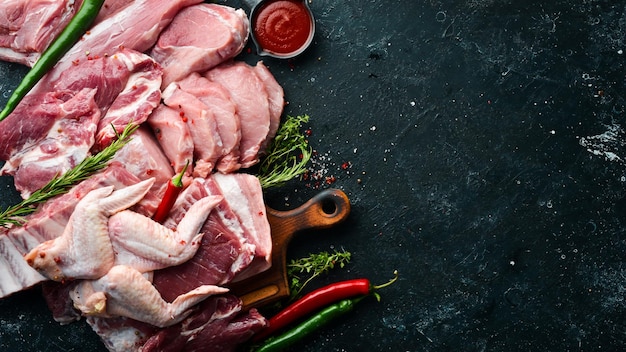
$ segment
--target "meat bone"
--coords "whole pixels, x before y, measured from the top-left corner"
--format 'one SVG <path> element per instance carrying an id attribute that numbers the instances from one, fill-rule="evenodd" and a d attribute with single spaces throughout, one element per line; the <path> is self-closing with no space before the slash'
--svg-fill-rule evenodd
<path id="1" fill-rule="evenodd" d="M 345 193 L 337 189 L 328 189 L 319 193 L 308 201 L 297 208 L 286 211 L 280 211 L 267 207 L 267 215 L 270 226 L 273 245 L 271 259 L 271 266 L 268 270 L 238 282 L 229 284 L 230 291 L 242 299 L 243 309 L 256 308 L 271 304 L 290 296 L 289 283 L 288 284 L 286 255 L 288 245 L 294 234 L 306 230 L 329 228 L 345 220 L 350 212 L 350 202 Z"/>

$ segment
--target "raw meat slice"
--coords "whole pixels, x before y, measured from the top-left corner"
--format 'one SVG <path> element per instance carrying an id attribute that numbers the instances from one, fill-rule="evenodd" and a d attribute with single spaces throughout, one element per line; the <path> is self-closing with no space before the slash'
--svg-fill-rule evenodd
<path id="1" fill-rule="evenodd" d="M 239 173 L 224 175 L 219 173 L 215 173 L 212 178 L 219 185 L 225 200 L 232 208 L 244 229 L 246 230 L 249 236 L 246 240 L 255 245 L 255 254 L 254 261 L 242 272 L 237 275 L 233 281 L 239 281 L 268 269 L 271 264 L 271 259 L 272 243 L 270 226 L 266 214 L 266 209 L 263 198 L 263 193 L 258 178 L 252 175 L 243 173 Z"/>
<path id="2" fill-rule="evenodd" d="M 232 61 L 220 65 L 206 72 L 205 77 L 214 82 L 221 84 L 229 91 L 232 101 L 236 104 L 241 128 L 241 138 L 239 147 L 241 168 L 248 168 L 259 162 L 259 149 L 264 145 L 269 133 L 270 123 L 269 97 L 264 83 L 254 72 L 252 67 L 243 62 Z"/>
<path id="3" fill-rule="evenodd" d="M 127 67 L 131 73 L 125 83 L 125 87 L 119 92 L 99 123 L 95 143 L 95 150 L 100 150 L 109 145 L 124 128 L 130 123 L 140 124 L 146 121 L 149 115 L 160 102 L 161 98 L 160 88 L 162 72 L 152 59 L 140 53 L 126 50 L 113 56 L 114 60 L 121 60 L 118 64 Z"/>
<path id="4" fill-rule="evenodd" d="M 241 138 L 240 123 L 235 104 L 230 97 L 230 93 L 220 84 L 212 82 L 196 73 L 192 73 L 184 79 L 178 82 L 179 88 L 195 96 L 202 101 L 213 114 L 215 118 L 219 135 L 222 142 L 222 154 L 218 160 L 216 167 L 218 171 L 225 173 L 233 172 L 239 169 L 239 143 Z"/>
<path id="5" fill-rule="evenodd" d="M 270 116 L 270 124 L 267 138 L 265 142 L 261 147 L 260 151 L 264 152 L 270 142 L 275 136 L 279 126 L 285 103 L 284 96 L 284 90 L 280 85 L 267 67 L 261 60 L 254 66 L 254 71 L 264 84 L 268 93 Z"/>
<path id="6" fill-rule="evenodd" d="M 116 136 L 116 130 L 119 134 L 129 122 L 133 122 L 139 124 L 145 121 L 151 112 L 160 102 L 160 88 L 162 72 L 153 59 L 146 55 L 133 50 L 123 49 L 112 55 L 82 62 L 62 73 L 52 87 L 52 91 L 75 91 L 88 87 L 96 90 L 95 100 L 102 113 L 102 117 L 98 124 L 94 150 L 98 151 L 109 145 Z"/>
<path id="7" fill-rule="evenodd" d="M 165 327 L 178 323 L 189 315 L 193 306 L 212 295 L 226 293 L 228 289 L 210 285 L 202 285 L 178 297 L 171 303 L 164 301 L 157 290 L 151 284 L 139 271 L 131 267 L 123 265 L 118 265 L 111 268 L 107 274 L 96 280 L 83 280 L 70 293 L 74 306 L 85 315 L 91 316 L 114 317 L 126 317 L 160 327 Z"/>
<path id="8" fill-rule="evenodd" d="M 52 83 L 56 81 L 61 74 L 73 65 L 90 59 L 112 55 L 122 48 L 132 49 L 141 52 L 145 52 L 153 46 L 162 30 L 169 24 L 178 11 L 187 6 L 201 3 L 203 0 L 172 0 L 168 1 L 154 0 L 137 0 L 132 2 L 121 11 L 117 11 L 116 13 L 93 26 L 85 36 L 71 49 L 64 56 L 55 66 L 37 85 L 31 93 L 47 91 Z"/>
<path id="9" fill-rule="evenodd" d="M 0 4 L 0 60 L 16 62 L 30 67 L 37 61 L 41 54 L 64 28 L 81 4 L 83 0 L 2 0 Z"/>
<path id="10" fill-rule="evenodd" d="M 181 173 L 187 162 L 189 162 L 186 174 L 190 175 L 193 170 L 193 159 L 194 145 L 188 125 L 182 119 L 179 112 L 161 103 L 152 113 L 148 118 L 147 122 L 152 129 L 158 143 L 169 160 L 176 174 Z"/>
<path id="11" fill-rule="evenodd" d="M 203 72 L 226 60 L 234 57 L 241 52 L 247 42 L 249 26 L 249 22 L 244 10 L 221 5 L 204 3 L 182 9 L 174 18 L 171 23 L 160 35 L 155 47 L 151 50 L 150 55 L 164 67 L 163 89 L 171 83 L 182 79 L 193 72 Z"/>
<path id="12" fill-rule="evenodd" d="M 179 88 L 178 84 L 172 82 L 163 93 L 163 100 L 166 105 L 178 111 L 183 120 L 187 123 L 194 145 L 194 159 L 195 161 L 193 169 L 194 176 L 201 177 L 205 177 L 212 172 L 219 157 L 223 154 L 221 140 L 213 112 L 208 109 L 206 105 L 195 96 L 184 91 Z"/>
<path id="13" fill-rule="evenodd" d="M 209 298 L 200 304 L 199 310 L 178 324 L 160 330 L 149 338 L 141 348 L 142 352 L 186 351 L 191 352 L 223 352 L 234 351 L 240 345 L 245 342 L 267 325 L 267 320 L 254 309 L 247 312 L 241 312 L 241 301 L 235 296 L 227 294 Z"/>
<path id="14" fill-rule="evenodd" d="M 96 105 L 94 99 L 95 90 L 86 88 L 75 93 L 65 91 L 47 94 L 43 97 L 43 101 L 38 107 L 29 99 L 25 104 L 21 104 L 0 126 L 2 138 L 0 149 L 3 151 L 2 157 L 7 161 L 0 171 L 2 175 L 13 175 L 16 188 L 21 194 L 23 198 L 27 198 L 32 192 L 42 187 L 58 174 L 62 174 L 78 164 L 89 154 L 100 115 L 100 111 Z"/>
<path id="15" fill-rule="evenodd" d="M 168 181 L 173 177 L 174 173 L 169 161 L 162 150 L 148 126 L 143 125 L 136 130 L 131 139 L 123 148 L 116 153 L 113 160 L 123 164 L 129 172 L 141 180 L 145 180 L 149 178 L 155 178 L 155 182 L 149 193 L 160 201 L 164 194 Z M 157 201 L 156 206 L 159 206 Z"/>

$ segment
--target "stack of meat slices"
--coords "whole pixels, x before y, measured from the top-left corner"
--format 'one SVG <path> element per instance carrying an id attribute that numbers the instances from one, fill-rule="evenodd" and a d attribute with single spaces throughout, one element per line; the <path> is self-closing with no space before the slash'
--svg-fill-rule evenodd
<path id="1" fill-rule="evenodd" d="M 201 0 L 107 0 L 93 27 L 22 101 L 15 111 L 0 123 L 0 158 L 6 161 L 0 173 L 14 176 L 15 186 L 24 198 L 54 178 L 110 144 L 130 122 L 142 125 L 105 170 L 78 185 L 69 192 L 42 205 L 23 226 L 4 230 L 0 235 L 0 263 L 9 270 L 0 276 L 0 298 L 43 282 L 45 296 L 56 320 L 66 324 L 85 316 L 110 351 L 205 350 L 212 345 L 216 351 L 233 350 L 267 323 L 257 311 L 242 312 L 240 299 L 223 291 L 222 286 L 268 269 L 271 252 L 271 240 L 260 184 L 254 176 L 236 171 L 256 165 L 278 128 L 284 105 L 283 90 L 263 62 L 253 65 L 233 60 L 247 44 L 249 21 L 242 9 L 205 3 Z M 81 1 L 44 1 L 16 0 L 0 4 L 0 12 L 16 14 L 0 19 L 0 59 L 32 65 L 43 49 L 74 14 Z M 112 248 L 111 261 L 104 267 L 60 250 L 85 240 L 78 229 L 95 224 L 84 222 L 86 208 L 104 220 L 104 248 Z M 192 237 L 178 241 L 190 255 L 170 266 L 153 258 L 169 256 L 146 249 L 119 226 L 121 219 L 133 219 L 126 225 L 149 230 L 146 235 L 187 233 Z M 190 161 L 184 180 L 186 187 L 165 223 L 156 225 L 150 218 L 163 195 L 167 182 Z M 123 289 L 109 290 L 111 283 L 134 282 L 133 290 L 156 290 L 161 318 L 143 314 L 153 301 L 133 305 L 124 300 Z M 210 197 L 214 201 L 197 227 L 185 218 Z M 125 200 L 124 206 L 111 206 L 110 214 L 96 211 L 118 198 Z M 175 320 L 162 319 L 165 313 L 177 316 Z M 5 35 L 9 27 L 14 36 Z"/>

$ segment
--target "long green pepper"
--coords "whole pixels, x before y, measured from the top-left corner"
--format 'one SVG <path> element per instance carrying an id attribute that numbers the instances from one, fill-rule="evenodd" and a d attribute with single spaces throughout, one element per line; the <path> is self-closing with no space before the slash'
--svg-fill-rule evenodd
<path id="1" fill-rule="evenodd" d="M 43 53 L 26 75 L 8 100 L 7 104 L 0 113 L 0 121 L 7 117 L 15 108 L 23 98 L 39 81 L 62 57 L 82 36 L 89 28 L 98 14 L 105 0 L 84 0 L 79 9 L 64 29 Z"/>
<path id="2" fill-rule="evenodd" d="M 353 310 L 356 304 L 366 296 L 362 296 L 354 299 L 348 299 L 342 300 L 323 309 L 313 316 L 303 322 L 299 325 L 281 335 L 269 339 L 261 346 L 254 352 L 275 352 L 282 351 L 291 346 L 305 337 L 308 336 L 334 319 L 347 313 Z"/>

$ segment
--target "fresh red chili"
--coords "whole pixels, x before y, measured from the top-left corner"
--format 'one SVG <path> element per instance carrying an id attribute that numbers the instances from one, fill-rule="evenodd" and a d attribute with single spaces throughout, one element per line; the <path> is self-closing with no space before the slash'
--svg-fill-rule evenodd
<path id="1" fill-rule="evenodd" d="M 361 296 L 368 295 L 395 282 L 397 278 L 397 272 L 395 272 L 395 277 L 387 283 L 381 285 L 375 286 L 367 279 L 356 279 L 338 282 L 323 287 L 313 291 L 304 296 L 269 319 L 269 326 L 254 336 L 253 341 L 257 342 L 271 335 L 297 320 L 305 317 L 312 313 L 337 301 L 357 296 Z"/>
<path id="2" fill-rule="evenodd" d="M 153 220 L 159 223 L 161 223 L 166 219 L 176 200 L 183 188 L 183 184 L 182 179 L 185 172 L 188 166 L 189 162 L 187 161 L 182 171 L 169 180 L 165 193 L 154 215 L 153 216 Z"/>

